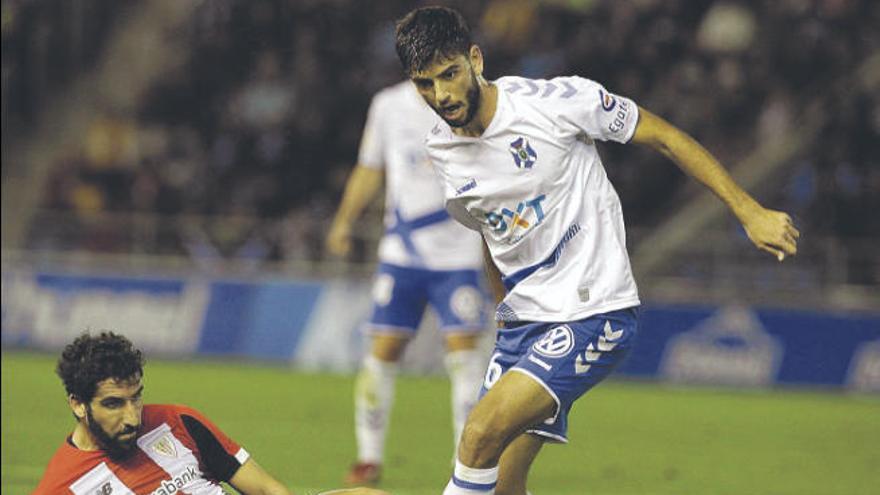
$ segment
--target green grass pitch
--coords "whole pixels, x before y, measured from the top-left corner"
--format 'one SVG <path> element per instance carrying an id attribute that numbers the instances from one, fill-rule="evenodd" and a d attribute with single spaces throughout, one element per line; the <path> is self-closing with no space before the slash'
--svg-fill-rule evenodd
<path id="1" fill-rule="evenodd" d="M 880 493 L 880 402 L 878 398 L 834 393 L 783 391 L 764 392 L 662 387 L 652 384 L 611 381 L 592 391 L 576 405 L 571 415 L 570 445 L 547 445 L 537 460 L 529 483 L 534 495 L 575 494 L 600 495 L 685 495 L 694 494 L 843 495 Z M 353 377 L 300 374 L 286 368 L 233 362 L 183 362 L 152 360 L 147 364 L 145 398 L 148 403 L 185 403 L 201 410 L 248 450 L 266 468 L 302 495 L 337 486 L 354 453 L 351 395 Z M 55 356 L 7 352 L 2 357 L 2 489 L 3 495 L 28 494 L 35 486 L 48 459 L 73 425 L 60 382 L 53 372 Z M 452 454 L 447 382 L 439 377 L 400 377 L 388 446 L 384 488 L 395 494 L 439 494 L 448 479 Z"/>

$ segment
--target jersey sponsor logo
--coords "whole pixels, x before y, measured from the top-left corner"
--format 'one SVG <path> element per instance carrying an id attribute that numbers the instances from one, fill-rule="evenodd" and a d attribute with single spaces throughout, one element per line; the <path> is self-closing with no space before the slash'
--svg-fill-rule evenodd
<path id="1" fill-rule="evenodd" d="M 470 178 L 466 183 L 455 190 L 456 196 L 459 196 L 464 193 L 473 189 L 477 186 L 477 182 L 474 178 Z"/>
<path id="2" fill-rule="evenodd" d="M 619 105 L 617 105 L 618 109 L 611 123 L 609 123 L 608 128 L 612 133 L 617 133 L 625 128 L 631 106 L 624 100 L 620 100 Z"/>
<path id="3" fill-rule="evenodd" d="M 569 353 L 574 345 L 574 336 L 569 326 L 565 325 L 560 325 L 550 329 L 537 341 L 533 344 L 532 349 L 537 353 L 543 356 L 551 358 L 555 358 L 563 356 Z"/>
<path id="4" fill-rule="evenodd" d="M 110 495 L 114 492 L 113 491 L 112 483 L 109 482 L 105 483 L 95 491 L 95 495 Z"/>
<path id="5" fill-rule="evenodd" d="M 531 169 L 537 158 L 537 154 L 526 139 L 522 137 L 520 137 L 510 143 L 510 148 L 509 150 L 514 160 L 515 164 L 518 168 Z"/>
<path id="6" fill-rule="evenodd" d="M 615 107 L 617 102 L 615 97 L 609 93 L 605 93 L 602 89 L 598 89 L 602 108 L 604 111 L 608 112 L 612 111 Z"/>
<path id="7" fill-rule="evenodd" d="M 166 434 L 161 437 L 149 447 L 153 450 L 153 451 L 163 456 L 177 458 L 177 453 L 176 448 L 171 438 Z"/>
<path id="8" fill-rule="evenodd" d="M 487 222 L 492 230 L 497 233 L 503 234 L 509 230 L 513 231 L 517 229 L 527 229 L 532 228 L 542 222 L 545 216 L 541 203 L 547 198 L 543 194 L 535 198 L 520 202 L 514 210 L 507 208 L 502 208 L 500 212 L 491 211 L 485 214 Z M 534 214 L 534 220 L 530 222 L 526 217 L 532 214 Z M 513 240 L 518 240 L 523 236 L 520 235 Z"/>
<path id="9" fill-rule="evenodd" d="M 171 495 L 177 493 L 185 487 L 189 483 L 194 480 L 201 479 L 201 474 L 192 466 L 187 466 L 186 471 L 181 475 L 162 480 L 159 488 L 150 493 L 150 495 Z"/>

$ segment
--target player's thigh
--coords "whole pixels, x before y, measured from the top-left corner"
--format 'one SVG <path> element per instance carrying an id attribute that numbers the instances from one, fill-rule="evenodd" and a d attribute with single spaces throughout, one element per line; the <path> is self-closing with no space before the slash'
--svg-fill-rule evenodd
<path id="1" fill-rule="evenodd" d="M 466 435 L 470 434 L 486 436 L 508 442 L 531 426 L 552 417 L 557 407 L 556 401 L 544 387 L 530 376 L 515 370 L 503 374 L 482 397 L 472 411 L 465 427 Z"/>
<path id="2" fill-rule="evenodd" d="M 529 470 L 545 441 L 542 437 L 528 433 L 523 433 L 516 437 L 505 449 L 499 461 L 499 471 L 498 484 L 496 488 L 496 495 L 526 495 L 526 483 Z"/>

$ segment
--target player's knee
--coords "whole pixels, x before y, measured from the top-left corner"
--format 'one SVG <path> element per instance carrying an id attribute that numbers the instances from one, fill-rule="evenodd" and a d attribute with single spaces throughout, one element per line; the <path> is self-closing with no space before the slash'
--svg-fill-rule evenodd
<path id="1" fill-rule="evenodd" d="M 472 333 L 453 333 L 448 335 L 447 335 L 445 340 L 448 353 L 453 353 L 457 351 L 470 351 L 477 348 L 479 341 L 479 336 Z"/>
<path id="2" fill-rule="evenodd" d="M 372 339 L 371 353 L 375 358 L 385 362 L 398 362 L 401 358 L 408 342 L 406 338 L 387 336 L 377 336 Z"/>
<path id="3" fill-rule="evenodd" d="M 478 418 L 470 417 L 463 430 L 458 453 L 460 461 L 470 467 L 479 468 L 490 467 L 496 464 L 503 450 L 506 433 L 496 425 L 488 421 L 482 421 Z"/>

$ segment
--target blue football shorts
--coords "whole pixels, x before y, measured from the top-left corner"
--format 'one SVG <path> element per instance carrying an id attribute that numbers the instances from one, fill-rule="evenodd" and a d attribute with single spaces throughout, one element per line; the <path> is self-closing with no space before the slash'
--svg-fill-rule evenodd
<path id="1" fill-rule="evenodd" d="M 433 270 L 404 267 L 383 263 L 378 268 L 373 287 L 373 313 L 365 329 L 369 333 L 413 333 L 418 329 L 428 303 L 437 314 L 442 332 L 476 332 L 486 328 L 487 314 L 487 296 L 482 284 L 482 273 L 478 270 Z"/>
<path id="2" fill-rule="evenodd" d="M 522 322 L 517 326 L 499 329 L 494 350 L 480 394 L 481 398 L 501 376 L 510 370 L 528 375 L 544 387 L 557 403 L 557 409 L 553 417 L 527 431 L 557 442 L 567 443 L 568 414 L 574 401 L 608 376 L 617 365 L 621 363 L 632 347 L 638 327 L 638 306 L 592 316 L 582 320 L 564 323 Z"/>

